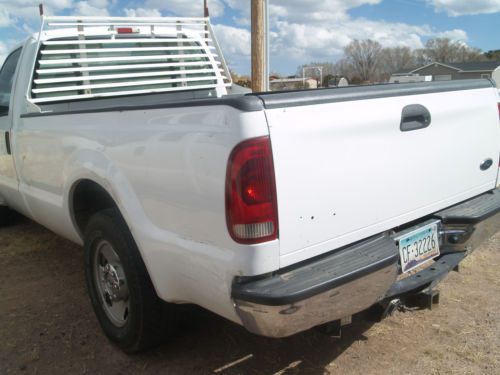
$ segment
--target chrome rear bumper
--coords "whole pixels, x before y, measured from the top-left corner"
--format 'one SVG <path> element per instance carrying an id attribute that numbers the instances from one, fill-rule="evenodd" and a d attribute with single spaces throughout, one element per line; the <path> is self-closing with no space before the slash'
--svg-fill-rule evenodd
<path id="1" fill-rule="evenodd" d="M 394 264 L 371 274 L 317 295 L 297 302 L 278 306 L 268 306 L 256 303 L 239 300 L 235 300 L 236 308 L 244 326 L 251 332 L 268 337 L 286 337 L 319 325 L 349 316 L 366 309 L 382 299 L 385 291 L 392 285 L 396 278 L 396 268 Z"/>
<path id="2" fill-rule="evenodd" d="M 440 219 L 442 223 L 442 229 L 441 233 L 442 239 L 442 252 L 449 252 L 464 251 L 468 253 L 480 246 L 483 242 L 493 236 L 500 228 L 500 216 L 498 213 L 500 209 L 500 190 L 498 188 L 490 192 L 448 209 L 437 213 L 436 217 Z"/>
<path id="3" fill-rule="evenodd" d="M 399 253 L 394 240 L 394 232 L 381 235 L 335 252 L 292 269 L 285 269 L 274 275 L 255 279 L 239 279 L 234 282 L 232 294 L 236 310 L 244 326 L 251 332 L 268 337 L 285 337 L 325 323 L 341 319 L 362 311 L 382 300 L 434 285 L 441 280 L 471 252 L 500 229 L 500 193 L 498 189 L 435 214 L 434 218 L 441 220 L 440 240 L 441 244 L 441 257 L 436 260 L 435 265 L 403 280 L 396 281 L 399 270 Z"/>

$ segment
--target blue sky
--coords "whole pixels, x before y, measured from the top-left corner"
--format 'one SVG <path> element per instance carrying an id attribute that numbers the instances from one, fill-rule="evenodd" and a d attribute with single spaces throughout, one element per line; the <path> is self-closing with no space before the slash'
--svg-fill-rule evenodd
<path id="1" fill-rule="evenodd" d="M 446 37 L 463 42 L 483 50 L 500 49 L 500 0 L 270 0 L 272 32 L 271 45 L 272 52 L 271 69 L 284 74 L 294 74 L 298 65 L 314 61 L 336 61 L 341 57 L 343 47 L 352 40 L 370 38 L 378 41 L 385 46 L 407 46 L 413 48 L 422 47 L 429 38 Z M 202 14 L 203 0 L 148 0 L 144 1 L 122 0 L 43 0 L 48 13 L 59 15 L 166 16 L 197 16 Z M 250 0 L 209 0 L 212 19 L 220 43 L 231 68 L 242 74 L 248 73 L 250 68 L 250 34 L 249 30 Z M 37 5 L 39 1 L 27 0 L 0 0 L 0 61 L 10 48 L 39 26 Z"/>

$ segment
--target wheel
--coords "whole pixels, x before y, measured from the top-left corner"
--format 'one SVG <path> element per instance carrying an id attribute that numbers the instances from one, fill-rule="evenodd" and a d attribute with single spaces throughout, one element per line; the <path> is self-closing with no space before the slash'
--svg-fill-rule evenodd
<path id="1" fill-rule="evenodd" d="M 143 261 L 126 223 L 117 209 L 106 209 L 92 216 L 85 230 L 85 274 L 88 291 L 95 313 L 100 324 L 107 337 L 127 353 L 133 353 L 142 351 L 160 343 L 176 327 L 176 316 L 174 306 L 162 301 L 157 297 Z"/>

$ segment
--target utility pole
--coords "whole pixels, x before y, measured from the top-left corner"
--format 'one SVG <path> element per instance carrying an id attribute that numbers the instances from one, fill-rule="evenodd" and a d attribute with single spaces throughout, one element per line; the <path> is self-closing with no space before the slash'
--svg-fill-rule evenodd
<path id="1" fill-rule="evenodd" d="M 265 37 L 265 24 L 264 20 L 265 14 L 265 0 L 251 0 L 251 25 L 252 42 L 251 40 L 252 48 L 252 92 L 262 92 L 266 90 L 265 80 L 269 77 L 264 77 L 265 67 L 265 52 L 266 48 Z"/>
<path id="2" fill-rule="evenodd" d="M 264 78 L 265 90 L 266 92 L 270 91 L 270 68 L 271 70 L 270 63 L 270 21 L 269 4 L 270 0 L 265 0 L 265 59 Z"/>

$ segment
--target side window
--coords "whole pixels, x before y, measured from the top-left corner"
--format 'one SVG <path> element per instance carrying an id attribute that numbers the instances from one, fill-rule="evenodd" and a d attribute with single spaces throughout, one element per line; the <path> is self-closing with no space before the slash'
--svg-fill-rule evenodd
<path id="1" fill-rule="evenodd" d="M 12 87 L 14 78 L 15 71 L 16 69 L 21 52 L 20 48 L 9 55 L 6 60 L 0 72 L 0 116 L 8 115 Z"/>

